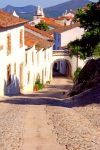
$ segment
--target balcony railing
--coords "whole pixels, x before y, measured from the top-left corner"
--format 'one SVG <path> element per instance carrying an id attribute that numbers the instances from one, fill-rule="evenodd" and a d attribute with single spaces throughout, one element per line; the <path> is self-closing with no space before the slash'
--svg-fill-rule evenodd
<path id="1" fill-rule="evenodd" d="M 68 50 L 53 50 L 53 56 L 69 56 L 70 55 L 70 51 Z"/>

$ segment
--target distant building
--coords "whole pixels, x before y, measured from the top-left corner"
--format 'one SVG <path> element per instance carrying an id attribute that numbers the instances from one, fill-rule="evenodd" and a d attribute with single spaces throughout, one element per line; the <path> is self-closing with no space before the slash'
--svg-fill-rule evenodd
<path id="1" fill-rule="evenodd" d="M 37 10 L 34 16 L 33 15 L 33 20 L 40 19 L 40 18 L 44 18 L 45 16 L 44 12 L 42 7 L 38 6 Z"/>
<path id="2" fill-rule="evenodd" d="M 19 16 L 14 9 L 13 13 L 13 17 L 14 16 L 19 18 Z"/>
<path id="3" fill-rule="evenodd" d="M 71 10 L 68 12 L 67 10 L 61 15 L 64 16 L 69 16 L 74 17 L 75 16 L 75 12 Z"/>
<path id="4" fill-rule="evenodd" d="M 67 10 L 61 15 L 63 16 L 59 16 L 59 17 L 55 19 L 56 22 L 62 25 L 66 26 L 74 23 L 73 21 L 75 14 L 71 9 L 69 13 L 68 14 Z"/>
<path id="5" fill-rule="evenodd" d="M 84 33 L 84 29 L 82 28 L 80 28 L 80 23 L 76 23 L 65 26 L 58 23 L 54 20 L 51 18 L 42 18 L 43 22 L 44 21 L 49 25 L 50 29 L 50 30 L 46 32 L 48 33 L 52 36 L 54 37 L 54 43 L 53 50 L 61 50 L 61 47 L 67 46 L 70 42 L 76 40 L 76 39 L 80 39 L 81 37 Z"/>

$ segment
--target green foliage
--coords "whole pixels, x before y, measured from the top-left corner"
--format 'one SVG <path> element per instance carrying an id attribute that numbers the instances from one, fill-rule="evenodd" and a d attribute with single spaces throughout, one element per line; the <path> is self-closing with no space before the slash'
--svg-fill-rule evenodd
<path id="1" fill-rule="evenodd" d="M 74 56 L 80 56 L 81 59 L 85 59 L 85 55 L 84 52 L 81 51 L 81 40 L 77 39 L 74 41 L 69 43 L 68 46 L 68 47 L 71 51 L 70 55 L 71 57 Z"/>
<path id="2" fill-rule="evenodd" d="M 79 54 L 80 52 L 81 57 L 84 58 L 88 57 L 93 56 L 94 53 L 97 48 L 98 43 L 99 45 L 100 39 L 100 2 L 96 2 L 98 3 L 93 3 L 89 4 L 83 9 L 78 9 L 76 14 L 75 17 L 75 21 L 79 21 L 82 28 L 83 27 L 85 29 L 85 33 L 84 34 L 80 40 L 76 40 L 73 42 L 69 43 L 69 48 L 70 46 L 71 50 L 72 55 L 77 55 L 77 50 Z M 99 50 L 100 52 L 100 49 Z"/>
<path id="3" fill-rule="evenodd" d="M 99 43 L 96 47 L 94 51 L 93 56 L 97 58 L 100 58 L 100 41 Z"/>
<path id="4" fill-rule="evenodd" d="M 39 90 L 43 89 L 43 85 L 44 84 L 40 83 L 38 85 Z"/>
<path id="5" fill-rule="evenodd" d="M 81 68 L 78 67 L 74 73 L 74 80 L 75 82 L 78 78 L 81 71 Z"/>
<path id="6" fill-rule="evenodd" d="M 34 87 L 37 87 L 39 91 L 40 90 L 43 89 L 43 84 L 39 82 L 41 81 L 39 80 L 38 79 L 35 83 Z"/>
<path id="7" fill-rule="evenodd" d="M 48 31 L 49 29 L 49 28 L 48 24 L 42 21 L 36 25 L 34 26 L 37 28 L 41 30 Z"/>

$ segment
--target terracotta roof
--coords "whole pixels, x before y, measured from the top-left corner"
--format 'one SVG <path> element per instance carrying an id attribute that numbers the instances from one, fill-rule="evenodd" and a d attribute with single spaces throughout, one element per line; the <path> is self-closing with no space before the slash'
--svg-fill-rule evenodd
<path id="1" fill-rule="evenodd" d="M 39 50 L 42 48 L 44 48 L 45 49 L 50 47 L 53 46 L 53 42 L 47 41 L 41 38 L 34 36 L 34 39 L 35 37 L 38 41 L 38 43 L 36 45 L 36 49 Z"/>
<path id="2" fill-rule="evenodd" d="M 45 18 L 41 18 L 41 20 L 46 21 L 55 21 L 55 19 L 54 18 L 50 18 L 44 17 Z"/>
<path id="3" fill-rule="evenodd" d="M 53 37 L 45 31 L 41 30 L 38 30 L 40 29 L 33 27 L 35 26 L 32 26 L 27 23 L 24 25 L 24 26 L 29 29 L 34 31 L 42 35 L 43 36 L 50 38 L 52 41 L 53 39 Z"/>
<path id="4" fill-rule="evenodd" d="M 80 25 L 79 21 L 78 23 L 70 24 L 72 25 L 63 26 L 65 25 L 60 25 L 60 24 L 55 22 L 55 20 L 46 20 L 45 22 L 49 25 L 55 28 L 48 31 L 47 31 L 51 36 L 54 32 L 58 32 L 61 33 L 65 31 L 69 30 L 73 28 L 81 26 Z"/>
<path id="5" fill-rule="evenodd" d="M 56 28 L 64 26 L 62 25 L 61 25 L 55 22 L 55 19 L 54 21 L 50 20 L 45 20 L 46 23 L 50 26 Z"/>
<path id="6" fill-rule="evenodd" d="M 59 28 L 53 29 L 48 31 L 49 34 L 51 35 L 55 32 L 61 33 L 68 30 L 72 29 L 76 27 L 80 27 L 80 23 L 78 22 L 70 25 L 64 26 L 63 26 Z"/>
<path id="7" fill-rule="evenodd" d="M 32 34 L 28 32 L 25 31 L 24 36 L 25 41 L 25 45 L 28 47 L 31 47 L 35 45 L 38 41 L 34 39 Z"/>
<path id="8" fill-rule="evenodd" d="M 53 44 L 53 42 L 47 41 L 41 38 L 40 38 L 29 32 L 25 31 L 25 45 L 27 45 L 29 47 L 33 46 L 34 45 L 35 45 L 37 50 L 39 50 L 43 48 L 46 49 L 44 48 L 48 48 L 52 46 Z"/>
<path id="9" fill-rule="evenodd" d="M 21 18 L 16 17 L 12 15 L 1 10 L 0 11 L 0 28 L 12 27 L 13 26 L 21 24 L 28 22 L 27 21 Z"/>
<path id="10" fill-rule="evenodd" d="M 69 20 L 75 18 L 71 16 L 62 16 L 55 19 L 56 20 L 65 20 L 63 19 Z"/>

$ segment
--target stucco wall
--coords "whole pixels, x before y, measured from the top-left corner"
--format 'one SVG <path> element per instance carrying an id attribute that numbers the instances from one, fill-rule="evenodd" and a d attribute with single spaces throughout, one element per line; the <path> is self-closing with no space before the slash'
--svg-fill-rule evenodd
<path id="1" fill-rule="evenodd" d="M 17 81 L 19 81 L 19 67 L 21 63 L 24 63 L 25 48 L 24 44 L 23 47 L 20 48 L 20 32 L 21 28 L 23 31 L 23 35 L 24 33 L 24 26 L 18 26 L 18 27 L 10 29 L 8 29 L 5 31 L 1 31 L 0 34 L 0 44 L 3 45 L 3 49 L 0 52 L 0 58 L 3 58 L 1 59 L 0 60 L 0 66 L 2 66 L 2 69 L 0 69 L 2 73 L 0 73 L 0 78 L 2 81 L 0 86 L 2 89 L 1 91 L 2 95 L 7 94 L 11 95 L 10 94 L 19 92 L 16 85 Z M 13 82 L 12 83 L 10 86 L 6 86 L 7 78 L 7 67 L 10 63 L 11 67 L 11 74 Z M 11 34 L 11 55 L 10 53 L 7 57 L 7 35 L 10 34 Z M 14 63 L 16 63 L 16 75 L 14 75 Z M 23 36 L 23 44 L 24 42 L 24 35 Z"/>
<path id="2" fill-rule="evenodd" d="M 40 78 L 40 82 L 44 84 L 48 81 L 50 81 L 51 73 L 50 69 L 51 70 L 52 54 L 52 47 L 48 48 L 44 50 L 43 47 L 41 50 L 37 50 L 36 51 L 35 46 L 31 48 L 24 53 L 27 53 L 27 65 L 25 62 L 24 77 L 24 92 L 32 92 L 33 90 L 34 85 L 38 77 Z M 28 74 L 30 71 L 30 81 L 28 84 Z M 32 54 L 34 55 L 33 57 L 34 61 L 32 63 Z"/>
<path id="3" fill-rule="evenodd" d="M 79 27 L 76 27 L 72 29 L 64 32 L 62 33 L 61 34 L 61 46 L 65 46 L 70 42 L 75 40 L 76 39 L 80 39 L 81 37 L 84 33 L 84 29 Z"/>

